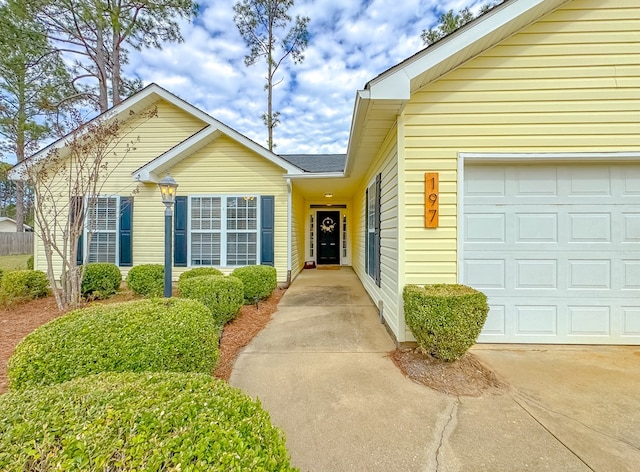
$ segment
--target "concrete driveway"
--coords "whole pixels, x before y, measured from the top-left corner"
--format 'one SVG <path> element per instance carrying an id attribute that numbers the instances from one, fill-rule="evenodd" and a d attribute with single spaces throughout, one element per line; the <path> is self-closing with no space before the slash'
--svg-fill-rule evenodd
<path id="1" fill-rule="evenodd" d="M 275 424 L 284 430 L 293 463 L 303 471 L 603 471 L 639 471 L 640 455 L 640 348 L 614 347 L 577 348 L 478 346 L 472 352 L 512 387 L 505 392 L 476 398 L 447 396 L 406 379 L 387 356 L 395 346 L 378 319 L 378 313 L 351 268 L 336 270 L 306 270 L 296 279 L 283 298 L 272 321 L 238 357 L 230 383 L 261 400 Z"/>

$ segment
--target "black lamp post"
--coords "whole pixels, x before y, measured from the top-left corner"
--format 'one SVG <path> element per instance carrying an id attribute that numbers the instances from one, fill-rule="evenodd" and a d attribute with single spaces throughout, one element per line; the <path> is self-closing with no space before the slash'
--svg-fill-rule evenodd
<path id="1" fill-rule="evenodd" d="M 167 174 L 158 184 L 162 195 L 162 201 L 165 206 L 165 245 L 164 268 L 164 297 L 172 297 L 172 219 L 173 213 L 172 208 L 175 201 L 176 192 L 178 185 L 171 176 Z"/>

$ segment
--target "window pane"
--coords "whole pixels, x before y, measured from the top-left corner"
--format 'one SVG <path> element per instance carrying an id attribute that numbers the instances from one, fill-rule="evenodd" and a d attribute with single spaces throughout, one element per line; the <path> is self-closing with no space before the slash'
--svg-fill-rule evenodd
<path id="1" fill-rule="evenodd" d="M 116 263 L 116 233 L 96 232 L 91 235 L 91 241 L 89 247 L 89 262 L 103 262 Z"/>
<path id="2" fill-rule="evenodd" d="M 193 197 L 191 201 L 191 230 L 221 230 L 221 197 Z"/>
<path id="3" fill-rule="evenodd" d="M 257 229 L 257 199 L 252 200 L 246 199 L 243 197 L 227 197 L 227 230 L 244 230 L 248 231 Z"/>
<path id="4" fill-rule="evenodd" d="M 220 265 L 220 242 L 221 238 L 219 233 L 192 233 L 191 256 L 191 264 L 197 266 L 201 266 Z"/>
<path id="5" fill-rule="evenodd" d="M 256 233 L 227 233 L 227 264 L 231 266 L 253 265 L 256 264 L 257 258 L 257 237 Z"/>

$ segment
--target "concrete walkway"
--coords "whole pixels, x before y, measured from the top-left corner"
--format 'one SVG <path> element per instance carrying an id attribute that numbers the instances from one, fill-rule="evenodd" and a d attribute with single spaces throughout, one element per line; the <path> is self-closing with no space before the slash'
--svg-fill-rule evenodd
<path id="1" fill-rule="evenodd" d="M 406 379 L 386 355 L 395 347 L 379 320 L 377 312 L 351 268 L 336 270 L 306 270 L 296 279 L 283 298 L 272 321 L 238 357 L 230 382 L 261 401 L 275 424 L 285 431 L 293 463 L 303 471 L 523 471 L 633 471 L 640 463 L 640 354 L 637 349 L 610 349 L 610 356 L 630 358 L 611 372 L 604 366 L 613 360 L 601 358 L 593 377 L 584 371 L 578 393 L 564 389 L 574 387 L 567 380 L 574 369 L 570 355 L 555 356 L 553 350 L 536 351 L 478 348 L 473 352 L 515 388 L 505 393 L 475 398 L 446 396 Z M 616 392 L 607 392 L 612 384 Z"/>

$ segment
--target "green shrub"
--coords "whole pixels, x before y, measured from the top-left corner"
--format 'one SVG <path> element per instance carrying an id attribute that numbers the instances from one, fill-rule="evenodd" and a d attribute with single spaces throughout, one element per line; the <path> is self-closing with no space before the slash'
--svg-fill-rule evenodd
<path id="1" fill-rule="evenodd" d="M 144 264 L 131 268 L 126 278 L 127 286 L 135 293 L 147 297 L 159 297 L 163 295 L 164 285 L 164 266 L 159 264 Z"/>
<path id="2" fill-rule="evenodd" d="M 277 286 L 277 273 L 275 268 L 271 266 L 256 265 L 252 266 L 241 267 L 234 270 L 231 275 L 239 278 L 242 282 L 244 286 L 244 295 L 245 303 L 249 304 L 254 303 L 258 300 L 268 298 Z"/>
<path id="3" fill-rule="evenodd" d="M 101 372 L 150 371 L 199 372 L 210 373 L 214 370 L 218 357 L 219 329 L 207 308 L 197 301 L 173 298 L 165 299 L 140 300 L 110 305 L 98 305 L 74 311 L 42 326 L 26 337 L 17 347 L 8 364 L 9 385 L 12 390 L 64 382 L 71 379 Z"/>
<path id="4" fill-rule="evenodd" d="M 82 295 L 86 298 L 100 299 L 109 297 L 117 292 L 120 287 L 122 280 L 122 275 L 119 268 L 115 264 L 109 263 L 91 263 L 86 266 L 84 275 L 82 281 L 81 289 Z"/>
<path id="5" fill-rule="evenodd" d="M 205 276 L 223 276 L 224 274 L 219 270 L 215 268 L 211 267 L 197 267 L 199 268 L 194 268 L 186 271 L 182 273 L 179 277 L 179 281 L 181 281 L 189 278 Z"/>
<path id="6" fill-rule="evenodd" d="M 55 470 L 74 471 L 142 471 L 177 470 L 200 471 L 292 471 L 283 433 L 271 424 L 269 416 L 259 403 L 226 383 L 204 374 L 162 373 L 104 373 L 53 386 L 20 392 L 11 392 L 0 396 L 0 410 L 3 418 L 0 422 L 0 471 L 12 472 Z"/>
<path id="7" fill-rule="evenodd" d="M 34 269 L 34 257 L 32 254 L 27 260 L 27 269 L 32 270 Z"/>
<path id="8" fill-rule="evenodd" d="M 179 280 L 178 285 L 180 296 L 199 301 L 209 308 L 214 318 L 219 325 L 222 326 L 235 317 L 243 303 L 243 285 L 241 280 L 236 277 L 231 276 L 227 277 L 219 276 L 201 276 Z"/>
<path id="9" fill-rule="evenodd" d="M 5 303 L 10 303 L 16 301 L 28 300 L 46 296 L 48 293 L 49 282 L 44 272 L 32 270 L 18 270 L 6 272 L 2 275 L 0 286 L 0 300 Z"/>
<path id="10" fill-rule="evenodd" d="M 447 361 L 453 361 L 461 357 L 476 341 L 484 324 L 489 310 L 485 294 L 463 285 L 441 285 L 428 285 L 423 288 L 413 285 L 406 286 L 403 293 L 405 319 L 413 334 L 422 350 L 440 359 Z"/>

